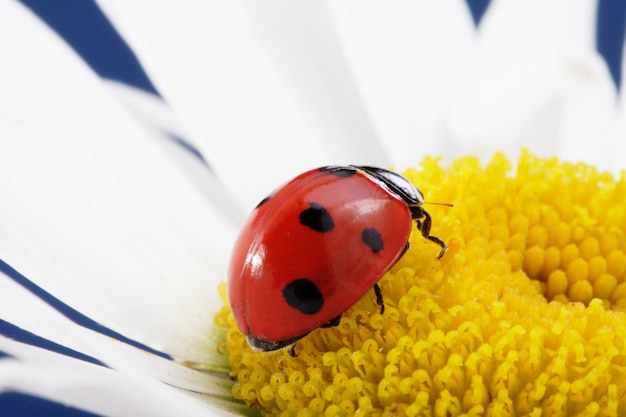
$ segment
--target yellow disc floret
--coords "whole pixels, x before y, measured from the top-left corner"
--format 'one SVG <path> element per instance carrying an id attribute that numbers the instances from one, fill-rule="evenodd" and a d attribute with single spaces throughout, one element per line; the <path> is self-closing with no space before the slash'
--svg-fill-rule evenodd
<path id="1" fill-rule="evenodd" d="M 498 153 L 485 168 L 474 158 L 461 158 L 444 169 L 437 159 L 426 158 L 420 167 L 403 174 L 425 192 L 427 201 L 453 203 L 454 207 L 428 206 L 433 222 L 432 234 L 444 240 L 450 249 L 440 261 L 435 260 L 439 248 L 416 232 L 411 235 L 409 252 L 379 281 L 386 308 L 382 315 L 372 292 L 347 311 L 337 327 L 317 330 L 296 343 L 294 358 L 287 349 L 270 353 L 252 352 L 225 305 L 216 321 L 227 328 L 225 343 L 235 382 L 232 394 L 268 415 L 295 416 L 562 416 L 626 416 L 626 178 L 619 179 L 583 164 L 562 163 L 555 159 L 541 159 L 523 151 L 515 175 L 509 175 L 510 163 Z"/>

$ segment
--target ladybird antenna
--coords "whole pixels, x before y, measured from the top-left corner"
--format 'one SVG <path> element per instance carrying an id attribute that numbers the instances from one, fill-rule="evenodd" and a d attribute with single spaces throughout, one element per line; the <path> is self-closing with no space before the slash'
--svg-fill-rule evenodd
<path id="1" fill-rule="evenodd" d="M 429 202 L 427 201 L 423 203 L 425 204 L 436 205 L 450 207 L 454 207 L 454 205 L 450 203 L 434 202 Z"/>

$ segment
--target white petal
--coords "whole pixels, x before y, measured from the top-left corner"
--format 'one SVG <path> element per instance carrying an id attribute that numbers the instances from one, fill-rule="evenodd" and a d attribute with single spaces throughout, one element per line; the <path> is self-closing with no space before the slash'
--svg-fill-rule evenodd
<path id="1" fill-rule="evenodd" d="M 606 149 L 612 144 L 623 142 L 625 129 L 620 128 L 616 105 L 616 93 L 605 64 L 596 53 L 594 47 L 595 1 L 587 0 L 573 3 L 563 0 L 550 2 L 513 0 L 493 2 L 480 26 L 480 46 L 465 82 L 452 99 L 447 111 L 446 126 L 457 154 L 470 153 L 490 158 L 495 146 L 515 152 L 521 146 L 541 155 L 550 156 L 557 154 L 568 160 L 580 160 L 605 167 L 613 167 L 618 158 L 607 155 Z"/>
<path id="2" fill-rule="evenodd" d="M 569 157 L 596 157 L 588 153 L 592 144 L 607 140 L 615 141 L 616 118 L 615 93 L 607 70 L 602 61 L 595 55 L 580 56 L 543 54 L 519 62 L 505 71 L 490 73 L 461 89 L 451 102 L 448 115 L 447 128 L 459 154 L 468 153 L 489 156 L 495 143 L 501 142 L 503 147 L 529 147 L 533 152 L 546 156 L 554 155 L 559 150 L 559 154 Z"/>
<path id="3" fill-rule="evenodd" d="M 52 33 L 15 2 L 0 2 L 0 15 L 9 16 L 0 27 L 0 55 L 5 63 L 0 81 L 0 137 L 3 143 L 0 158 L 0 215 L 1 219 L 0 251 L 4 260 L 46 290 L 81 312 L 121 333 L 181 357 L 200 362 L 208 355 L 198 349 L 212 325 L 212 315 L 221 304 L 216 294 L 217 281 L 224 279 L 229 250 L 237 228 L 224 219 L 189 182 L 148 134 L 124 111 L 97 77 Z"/>
<path id="4" fill-rule="evenodd" d="M 316 2 L 296 5 L 284 0 L 265 2 L 261 5 L 252 1 L 214 2 L 183 0 L 174 3 L 145 1 L 133 2 L 102 0 L 100 4 L 132 45 L 166 100 L 180 116 L 194 141 L 200 147 L 221 180 L 237 193 L 240 201 L 250 208 L 277 185 L 306 168 L 331 163 L 364 162 L 387 165 L 388 160 L 369 121 L 334 29 L 326 3 Z"/>
<path id="5" fill-rule="evenodd" d="M 68 313 L 68 308 L 58 312 L 58 304 L 51 305 L 41 299 L 14 280 L 4 275 L 0 275 L 0 290 L 4 300 L 0 305 L 0 316 L 4 322 L 51 342 L 91 358 L 123 372 L 149 376 L 166 384 L 194 392 L 216 395 L 224 395 L 229 389 L 217 389 L 216 385 L 221 379 L 188 368 L 159 353 L 152 352 L 148 348 L 99 326 L 92 325 L 74 312 Z M 212 367 L 226 367 L 227 359 L 223 356 L 213 354 L 211 363 Z M 217 340 L 202 346 L 208 352 L 215 351 Z"/>
<path id="6" fill-rule="evenodd" d="M 548 2 L 537 0 L 500 0 L 492 2 L 480 25 L 480 40 L 481 46 L 478 57 L 484 64 L 475 69 L 479 71 L 504 68 L 517 61 L 521 57 L 555 51 L 562 53 L 577 53 L 593 51 L 595 46 L 595 24 L 597 0 L 582 0 L 574 2 L 566 0 L 555 0 Z"/>
<path id="7" fill-rule="evenodd" d="M 562 120 L 562 126 L 558 135 L 558 155 L 564 159 L 572 161 L 582 161 L 604 169 L 609 169 L 616 173 L 625 168 L 626 154 L 626 149 L 619 149 L 619 145 L 626 141 L 626 130 L 623 125 L 623 117 L 619 114 L 617 93 L 605 61 L 595 54 L 585 59 L 575 62 L 571 72 L 577 73 L 576 82 L 566 93 L 563 107 Z"/>
<path id="8" fill-rule="evenodd" d="M 471 17 L 464 2 L 454 1 L 420 2 L 408 0 L 391 2 L 369 1 L 332 1 L 335 21 L 350 60 L 351 65 L 367 106 L 368 112 L 396 164 L 401 168 L 409 165 L 414 166 L 425 154 L 439 154 L 450 148 L 443 135 L 443 111 L 446 103 L 455 86 L 454 80 L 458 79 L 474 52 L 475 33 Z"/>
<path id="9" fill-rule="evenodd" d="M 515 1 L 493 1 L 476 34 L 463 2 L 430 4 L 393 2 L 394 7 L 379 2 L 334 2 L 337 18 L 360 84 L 364 91 L 378 130 L 391 132 L 382 136 L 386 143 L 397 143 L 388 147 L 404 154 L 393 157 L 404 161 L 419 151 L 436 154 L 439 146 L 449 154 L 474 153 L 489 156 L 496 150 L 507 150 L 515 154 L 520 146 L 529 146 L 537 152 L 554 154 L 557 149 L 567 149 L 564 154 L 587 154 L 587 149 L 570 145 L 585 134 L 587 145 L 590 125 L 608 125 L 608 131 L 614 131 L 613 92 L 603 69 L 593 54 L 594 44 L 595 0 L 586 0 L 572 4 L 564 0 L 553 2 Z M 581 104 L 592 97 L 597 111 L 579 117 Z M 615 141 L 614 134 L 605 140 Z M 419 128 L 426 134 L 419 136 Z"/>
<path id="10" fill-rule="evenodd" d="M 619 96 L 618 108 L 619 120 L 619 130 L 622 132 L 626 132 L 626 95 L 624 91 L 626 80 L 626 42 L 624 42 L 622 50 L 621 78 L 622 82 L 621 87 L 621 92 Z M 622 139 L 613 146 L 611 153 L 613 153 L 620 157 L 621 161 L 613 161 L 611 168 L 613 171 L 618 172 L 626 168 L 626 140 Z"/>
<path id="11" fill-rule="evenodd" d="M 208 397 L 201 397 L 170 387 L 145 376 L 128 374 L 60 355 L 10 340 L 0 336 L 0 349 L 15 357 L 0 359 L 0 391 L 19 391 L 42 397 L 69 406 L 112 417 L 121 416 L 169 416 L 176 415 L 199 416 L 229 416 L 233 415 L 225 410 L 216 408 Z"/>
<path id="12" fill-rule="evenodd" d="M 153 94 L 120 82 L 111 80 L 105 80 L 107 84 L 123 102 L 138 120 L 148 129 L 165 134 L 170 134 L 181 137 L 186 136 L 186 133 L 180 125 L 175 116 L 161 98 Z"/>
<path id="13" fill-rule="evenodd" d="M 187 175 L 190 181 L 209 198 L 213 206 L 219 210 L 222 216 L 237 226 L 243 223 L 247 212 L 233 198 L 232 190 L 227 189 L 215 176 L 204 157 L 195 146 L 188 139 L 189 135 L 180 124 L 171 110 L 162 99 L 152 94 L 115 81 L 107 81 L 108 85 L 129 109 L 142 125 L 154 135 L 157 143 L 163 146 L 171 157 Z"/>

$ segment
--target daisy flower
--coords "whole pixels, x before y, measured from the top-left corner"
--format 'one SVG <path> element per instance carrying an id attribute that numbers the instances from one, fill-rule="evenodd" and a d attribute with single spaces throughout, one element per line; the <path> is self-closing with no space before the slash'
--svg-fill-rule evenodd
<path id="1" fill-rule="evenodd" d="M 161 97 L 98 77 L 73 50 L 20 2 L 0 2 L 0 51 L 4 57 L 0 82 L 1 191 L 0 273 L 0 390 L 23 393 L 98 415 L 224 415 L 256 412 L 291 415 L 468 415 L 543 414 L 620 415 L 624 410 L 624 305 L 626 262 L 624 251 L 624 127 L 620 90 L 623 22 L 617 19 L 617 42 L 602 42 L 610 2 L 495 1 L 480 9 L 463 2 L 317 2 L 297 5 L 287 2 L 119 2 L 104 0 L 97 2 L 140 59 Z M 247 212 L 276 185 L 313 166 L 350 163 L 394 166 L 424 191 L 428 200 L 455 203 L 455 208 L 428 208 L 436 221 L 433 232 L 451 247 L 440 263 L 433 261 L 433 249 L 415 233 L 408 254 L 380 281 L 388 306 L 382 316 L 369 296 L 350 309 L 339 327 L 316 332 L 299 342 L 299 355 L 251 353 L 220 298 L 232 244 Z"/>

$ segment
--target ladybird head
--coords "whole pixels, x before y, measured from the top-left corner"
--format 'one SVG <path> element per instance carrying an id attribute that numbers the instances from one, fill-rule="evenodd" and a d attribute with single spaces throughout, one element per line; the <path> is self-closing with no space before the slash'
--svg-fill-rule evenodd
<path id="1" fill-rule="evenodd" d="M 353 167 L 364 172 L 382 183 L 394 193 L 404 200 L 407 204 L 411 206 L 424 204 L 425 201 L 422 192 L 407 179 L 401 175 L 397 173 L 381 168 L 369 166 L 355 166 Z"/>

